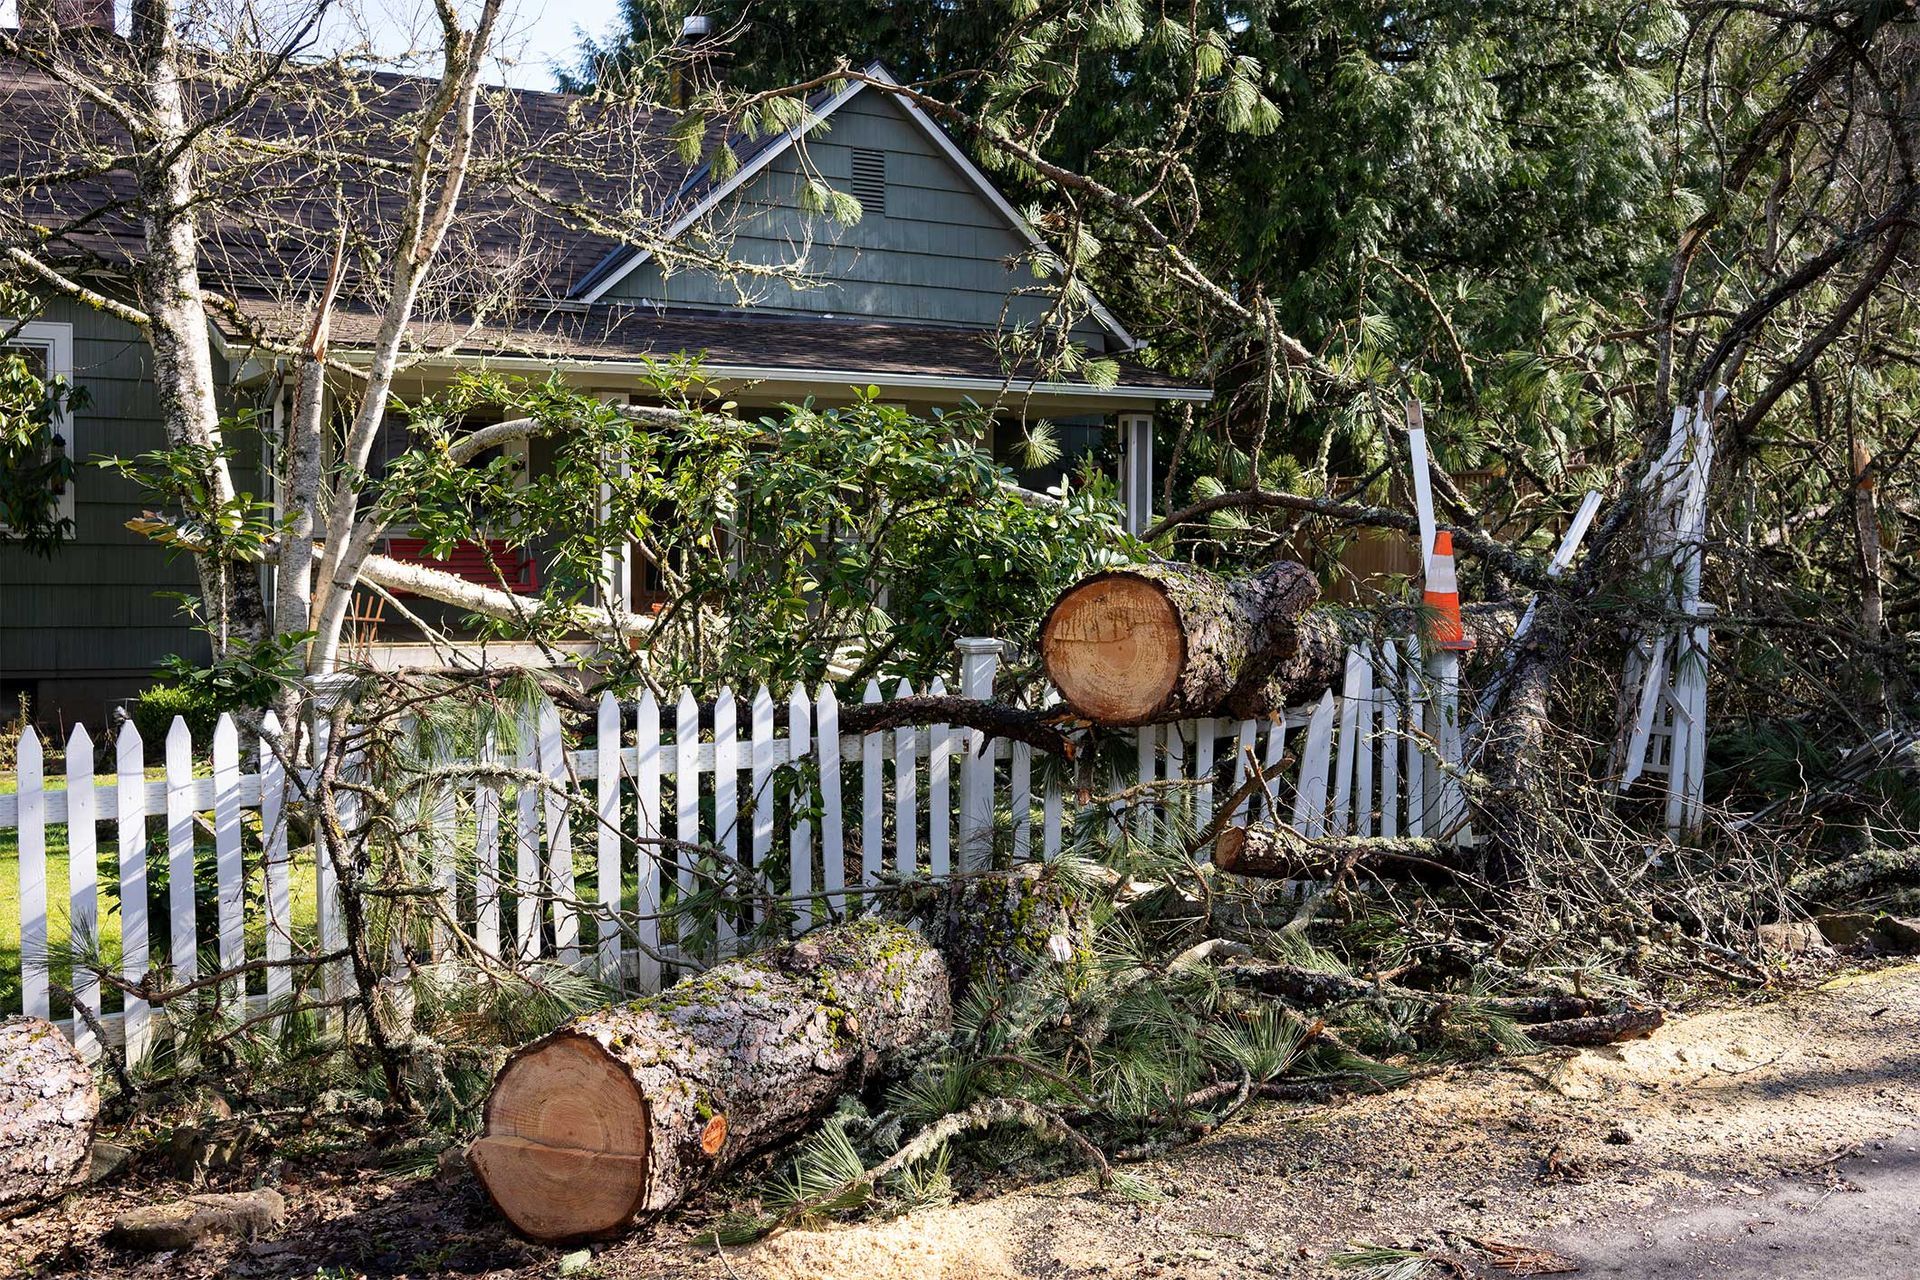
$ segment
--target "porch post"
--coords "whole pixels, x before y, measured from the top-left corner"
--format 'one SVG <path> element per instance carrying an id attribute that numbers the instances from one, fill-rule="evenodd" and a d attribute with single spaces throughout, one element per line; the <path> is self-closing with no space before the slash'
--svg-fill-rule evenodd
<path id="1" fill-rule="evenodd" d="M 633 611 L 633 544 L 627 540 L 615 551 L 603 551 L 601 569 L 602 605 L 612 604 L 625 614 Z M 610 482 L 603 482 L 600 487 L 599 520 L 603 525 L 610 515 L 612 488 Z M 629 459 L 603 459 L 603 467 L 609 468 L 622 482 L 627 478 L 630 466 Z M 601 391 L 596 397 L 605 403 L 625 405 L 632 401 L 629 393 L 621 391 Z"/>
<path id="2" fill-rule="evenodd" d="M 1120 478 L 1121 495 L 1125 510 L 1125 528 L 1135 535 L 1143 532 L 1151 522 L 1153 502 L 1152 490 L 1153 468 L 1153 415 L 1149 412 L 1123 412 L 1118 417 L 1121 451 Z"/>

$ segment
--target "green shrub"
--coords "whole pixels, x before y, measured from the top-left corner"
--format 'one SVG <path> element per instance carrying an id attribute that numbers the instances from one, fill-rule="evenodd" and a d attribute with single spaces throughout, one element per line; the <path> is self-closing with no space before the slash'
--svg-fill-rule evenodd
<path id="1" fill-rule="evenodd" d="M 140 694 L 131 707 L 131 716 L 151 758 L 159 759 L 174 718 L 178 716 L 185 718 L 197 751 L 204 751 L 210 742 L 220 711 L 211 697 L 204 691 L 173 684 L 162 683 L 151 686 Z"/>

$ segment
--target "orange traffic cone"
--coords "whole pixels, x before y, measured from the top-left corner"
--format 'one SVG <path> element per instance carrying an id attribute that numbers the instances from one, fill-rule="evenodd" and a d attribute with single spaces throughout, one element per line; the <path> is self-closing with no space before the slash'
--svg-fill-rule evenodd
<path id="1" fill-rule="evenodd" d="M 1459 651 L 1470 650 L 1474 645 L 1465 637 L 1461 613 L 1457 579 L 1450 531 L 1443 529 L 1436 532 L 1433 548 L 1426 567 L 1424 603 L 1431 617 L 1431 640 L 1437 649 Z"/>

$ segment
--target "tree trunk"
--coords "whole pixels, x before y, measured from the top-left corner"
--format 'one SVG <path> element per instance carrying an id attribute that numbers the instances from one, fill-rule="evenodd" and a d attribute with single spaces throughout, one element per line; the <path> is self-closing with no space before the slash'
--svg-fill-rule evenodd
<path id="1" fill-rule="evenodd" d="M 69 1191 L 83 1180 L 100 1100 L 91 1072 L 67 1038 L 53 1025 L 41 1019 L 17 1016 L 0 1021 L 0 1219 Z"/>
<path id="2" fill-rule="evenodd" d="M 1117 726 L 1157 723 L 1211 713 L 1228 700 L 1257 694 L 1300 647 L 1298 621 L 1318 597 L 1318 583 L 1304 566 L 1282 561 L 1251 578 L 1235 582 L 1191 566 L 1165 563 L 1141 565 L 1094 575 L 1071 587 L 1056 600 L 1041 625 L 1041 649 L 1048 674 L 1074 712 L 1098 724 Z"/>
<path id="3" fill-rule="evenodd" d="M 908 882 L 891 912 L 933 941 L 948 966 L 952 998 L 957 1001 L 977 982 L 1005 988 L 1017 986 L 1039 969 L 1082 961 L 1092 947 L 1092 922 L 1083 902 L 1076 899 L 1072 880 L 1053 864 L 1033 863 L 1007 870 L 956 876 L 937 882 Z"/>
<path id="4" fill-rule="evenodd" d="M 1294 879 L 1326 878 L 1348 868 L 1359 867 L 1378 874 L 1414 877 L 1430 874 L 1449 876 L 1461 869 L 1461 857 L 1450 845 L 1420 837 L 1306 837 L 1284 824 L 1264 823 L 1243 827 L 1228 827 L 1217 839 L 1212 860 L 1217 868 L 1228 873 L 1261 878 Z"/>
<path id="5" fill-rule="evenodd" d="M 557 1241 L 616 1232 L 643 1214 L 669 1208 L 751 1153 L 800 1133 L 872 1074 L 929 1047 L 951 1023 L 947 970 L 938 952 L 911 929 L 870 921 L 822 931 L 789 947 L 719 965 L 657 996 L 589 1014 L 513 1054 L 496 1078 L 486 1108 L 484 1134 L 469 1150 L 471 1161 L 493 1201 L 517 1229 L 538 1240 Z"/>

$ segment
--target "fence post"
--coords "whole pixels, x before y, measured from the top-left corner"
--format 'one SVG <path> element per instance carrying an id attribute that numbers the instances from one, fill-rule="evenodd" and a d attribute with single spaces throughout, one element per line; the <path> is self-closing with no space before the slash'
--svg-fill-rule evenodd
<path id="1" fill-rule="evenodd" d="M 318 774 L 329 747 L 332 713 L 350 696 L 357 679 L 347 672 L 313 675 L 306 678 L 312 718 L 311 781 L 303 790 L 306 798 L 317 805 Z M 325 835 L 325 824 L 318 820 L 317 808 L 314 820 L 316 864 L 316 952 L 323 954 L 340 949 L 344 943 L 339 891 Z M 346 974 L 344 964 L 337 962 L 325 966 L 321 973 L 323 991 L 330 1000 L 344 995 Z M 350 793 L 342 802 L 343 810 L 355 802 Z M 342 812 L 343 822 L 352 815 Z"/>
<path id="2" fill-rule="evenodd" d="M 992 857 L 994 755 L 983 731 L 969 728 L 962 737 L 965 747 L 961 763 L 961 793 L 959 817 L 959 870 L 972 871 L 989 867 Z M 986 701 L 991 698 L 1003 645 L 996 638 L 970 637 L 957 640 L 962 696 Z"/>

